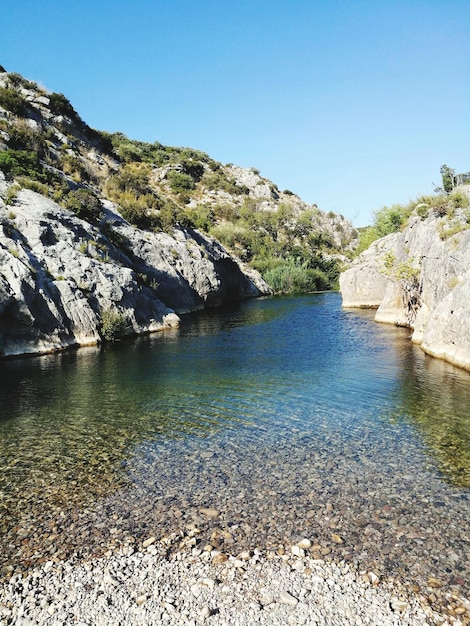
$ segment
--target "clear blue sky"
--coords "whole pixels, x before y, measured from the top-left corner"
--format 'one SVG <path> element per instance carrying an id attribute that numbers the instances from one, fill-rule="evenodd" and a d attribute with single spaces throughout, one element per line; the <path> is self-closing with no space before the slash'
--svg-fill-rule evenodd
<path id="1" fill-rule="evenodd" d="M 85 121 L 96 129 L 123 132 L 133 139 L 201 149 L 219 161 L 259 168 L 262 174 L 324 210 L 341 212 L 358 227 L 371 222 L 373 211 L 396 202 L 406 202 L 422 193 L 430 193 L 440 180 L 439 169 L 443 162 L 461 172 L 470 170 L 470 0 L 462 0 L 136 0 L 0 0 L 0 63 L 9 71 L 18 72 L 51 90 L 64 93 Z"/>

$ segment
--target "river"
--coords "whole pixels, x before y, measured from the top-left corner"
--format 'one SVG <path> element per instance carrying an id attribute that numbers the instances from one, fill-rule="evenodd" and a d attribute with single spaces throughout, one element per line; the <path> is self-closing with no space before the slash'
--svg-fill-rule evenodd
<path id="1" fill-rule="evenodd" d="M 103 348 L 85 348 L 53 355 L 7 360 L 0 363 L 0 546 L 3 574 L 27 569 L 40 561 L 107 554 L 127 543 L 137 543 L 149 536 L 166 537 L 173 550 L 190 530 L 201 549 L 207 545 L 232 554 L 256 548 L 281 552 L 302 536 L 311 539 L 313 556 L 349 560 L 382 576 L 467 593 L 470 579 L 470 374 L 426 355 L 409 341 L 409 330 L 374 323 L 372 311 L 344 311 L 337 292 L 302 296 L 258 299 L 216 310 L 183 316 L 181 328 L 145 337 L 128 339 Z"/>

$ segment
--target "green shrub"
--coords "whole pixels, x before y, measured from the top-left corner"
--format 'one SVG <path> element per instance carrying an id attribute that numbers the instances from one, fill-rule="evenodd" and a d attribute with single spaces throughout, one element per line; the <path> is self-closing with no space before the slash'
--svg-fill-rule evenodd
<path id="1" fill-rule="evenodd" d="M 123 217 L 130 223 L 142 229 L 161 228 L 161 223 L 156 211 L 165 204 L 150 186 L 149 181 L 150 167 L 146 164 L 133 162 L 123 166 L 118 173 L 110 178 L 106 186 L 107 193 L 111 199 L 119 205 Z"/>
<path id="2" fill-rule="evenodd" d="M 27 112 L 28 108 L 28 104 L 24 97 L 20 93 L 14 89 L 0 87 L 0 106 L 5 109 L 17 115 L 23 115 Z"/>
<path id="3" fill-rule="evenodd" d="M 374 213 L 374 223 L 373 225 L 379 237 L 383 237 L 387 235 L 400 230 L 404 226 L 412 211 L 412 207 L 410 205 L 406 206 L 396 204 L 389 207 L 385 207 Z"/>
<path id="4" fill-rule="evenodd" d="M 46 150 L 46 141 L 45 134 L 31 127 L 25 122 L 19 119 L 18 123 L 9 127 L 8 132 L 10 137 L 9 146 L 11 149 L 31 151 L 38 153 L 38 155 L 44 155 Z"/>
<path id="5" fill-rule="evenodd" d="M 183 169 L 183 173 L 190 176 L 194 180 L 192 181 L 198 182 L 204 174 L 204 165 L 200 162 L 189 158 L 183 158 L 180 162 Z"/>
<path id="6" fill-rule="evenodd" d="M 24 189 L 28 189 L 45 196 L 49 197 L 51 191 L 48 185 L 32 179 L 25 177 L 17 177 L 16 180 L 19 186 Z"/>
<path id="7" fill-rule="evenodd" d="M 142 150 L 132 142 L 124 142 L 120 144 L 117 150 L 118 155 L 122 161 L 127 162 L 137 161 L 138 162 L 142 160 Z"/>
<path id="8" fill-rule="evenodd" d="M 70 191 L 64 198 L 61 205 L 74 212 L 79 218 L 95 224 L 100 219 L 102 210 L 100 201 L 93 191 L 89 189 L 82 188 L 75 191 Z"/>
<path id="9" fill-rule="evenodd" d="M 354 252 L 356 256 L 360 254 L 364 251 L 369 248 L 372 243 L 380 237 L 375 227 L 371 226 L 367 226 L 358 229 L 359 236 L 359 240 L 358 245 Z"/>
<path id="10" fill-rule="evenodd" d="M 212 227 L 214 226 L 215 222 L 214 212 L 212 206 L 198 205 L 193 209 L 186 211 L 186 215 L 194 227 L 205 232 L 209 232 Z"/>
<path id="11" fill-rule="evenodd" d="M 50 102 L 49 107 L 51 111 L 54 115 L 61 115 L 69 118 L 74 119 L 78 118 L 78 115 L 68 99 L 61 93 L 50 93 L 49 98 Z"/>
<path id="12" fill-rule="evenodd" d="M 214 227 L 210 231 L 210 235 L 218 239 L 221 243 L 234 251 L 245 261 L 250 261 L 253 255 L 253 244 L 257 238 L 256 233 L 252 230 L 243 226 L 229 223 L 224 223 Z"/>
<path id="13" fill-rule="evenodd" d="M 124 219 L 125 219 L 131 224 L 141 229 L 149 229 L 160 226 L 160 222 L 157 218 L 150 215 L 147 208 L 142 206 L 137 202 L 133 203 L 129 201 L 125 206 L 121 206 L 121 213 Z"/>
<path id="14" fill-rule="evenodd" d="M 233 195 L 241 195 L 249 193 L 249 189 L 244 185 L 239 185 L 232 179 L 226 177 L 219 167 L 218 169 L 205 172 L 203 178 L 204 186 L 209 189 L 215 191 L 219 190 L 224 191 Z"/>
<path id="15" fill-rule="evenodd" d="M 158 214 L 159 222 L 159 227 L 165 232 L 171 233 L 173 229 L 177 226 L 188 228 L 194 227 L 194 223 L 191 218 L 191 214 L 186 212 L 169 199 L 161 200 L 161 207 Z"/>
<path id="16" fill-rule="evenodd" d="M 442 187 L 445 193 L 449 194 L 452 191 L 456 184 L 455 170 L 451 168 L 444 164 L 441 166 L 440 171 L 442 179 Z"/>
<path id="17" fill-rule="evenodd" d="M 148 195 L 153 193 L 149 185 L 149 179 L 150 169 L 148 165 L 144 164 L 133 164 L 127 164 L 120 168 L 119 172 L 110 178 L 107 185 L 107 190 L 111 198 L 118 202 L 122 193 L 130 192 L 136 196 Z"/>
<path id="18" fill-rule="evenodd" d="M 12 179 L 21 176 L 25 176 L 43 182 L 47 182 L 47 175 L 43 170 L 37 152 L 31 151 L 9 149 L 0 153 L 0 168 L 4 173 L 7 179 Z"/>
<path id="19" fill-rule="evenodd" d="M 101 320 L 100 333 L 103 340 L 107 342 L 111 342 L 114 341 L 123 335 L 126 329 L 127 324 L 124 316 L 116 311 L 110 310 L 103 310 L 101 314 Z"/>
<path id="20" fill-rule="evenodd" d="M 423 220 L 427 218 L 429 214 L 429 209 L 428 205 L 423 203 L 424 204 L 421 204 L 417 205 L 416 210 L 417 215 Z"/>
<path id="21" fill-rule="evenodd" d="M 454 208 L 467 208 L 469 205 L 469 200 L 467 195 L 461 192 L 455 192 L 451 194 L 450 199 L 451 202 Z"/>
<path id="22" fill-rule="evenodd" d="M 19 192 L 21 188 L 19 184 L 15 184 L 8 188 L 7 193 L 5 199 L 5 205 L 9 206 L 13 204 L 17 197 L 18 193 Z M 11 211 L 8 217 L 10 218 L 8 219 L 16 219 L 13 217 L 11 217 L 12 212 Z"/>
<path id="23" fill-rule="evenodd" d="M 170 170 L 167 174 L 167 179 L 170 185 L 171 190 L 176 194 L 186 196 L 188 195 L 188 192 L 192 191 L 195 187 L 195 183 L 193 179 L 190 175 L 174 170 Z"/>
<path id="24" fill-rule="evenodd" d="M 329 283 L 327 278 L 320 269 L 311 269 L 304 266 L 300 266 L 291 261 L 267 271 L 263 277 L 275 293 L 305 293 L 312 292 L 329 288 Z"/>
<path id="25" fill-rule="evenodd" d="M 80 158 L 74 155 L 67 154 L 61 157 L 61 167 L 63 172 L 68 175 L 72 177 L 75 182 L 88 182 L 90 179 L 90 175 L 85 165 Z"/>

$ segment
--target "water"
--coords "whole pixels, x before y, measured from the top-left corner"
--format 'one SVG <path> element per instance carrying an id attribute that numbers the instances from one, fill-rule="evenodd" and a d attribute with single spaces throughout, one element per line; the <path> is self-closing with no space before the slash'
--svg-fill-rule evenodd
<path id="1" fill-rule="evenodd" d="M 339 295 L 330 293 L 296 297 L 254 300 L 227 308 L 185 316 L 179 330 L 122 342 L 102 350 L 93 348 L 49 356 L 5 361 L 0 364 L 0 452 L 3 466 L 0 478 L 0 547 L 4 565 L 23 570 L 47 558 L 82 557 L 103 553 L 154 534 L 159 538 L 198 527 L 201 548 L 206 544 L 231 553 L 256 547 L 277 550 L 303 536 L 311 538 L 316 556 L 343 558 L 386 575 L 427 584 L 429 577 L 438 578 L 445 587 L 466 592 L 469 579 L 470 374 L 433 359 L 411 344 L 408 330 L 374 323 L 372 311 L 343 312 Z M 199 508 L 212 507 L 221 513 L 217 519 L 206 519 Z"/>

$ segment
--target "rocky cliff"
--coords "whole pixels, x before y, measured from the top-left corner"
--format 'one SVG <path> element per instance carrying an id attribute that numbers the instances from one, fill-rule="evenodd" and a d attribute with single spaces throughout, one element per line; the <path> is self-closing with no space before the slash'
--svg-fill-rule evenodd
<path id="1" fill-rule="evenodd" d="M 0 356 L 47 352 L 116 338 L 123 335 L 150 332 L 178 325 L 180 313 L 270 293 L 270 289 L 257 273 L 246 266 L 213 238 L 188 226 L 172 222 L 167 231 L 137 227 L 122 217 L 123 209 L 109 200 L 104 191 L 106 183 L 122 166 L 99 134 L 86 126 L 62 96 L 54 97 L 19 76 L 2 73 L 0 81 Z"/>
<path id="2" fill-rule="evenodd" d="M 259 276 L 245 268 L 216 241 L 197 232 L 176 227 L 173 234 L 145 232 L 135 228 L 122 218 L 114 205 L 108 201 L 103 208 L 106 219 L 99 225 L 93 225 L 61 207 L 51 199 L 28 189 L 18 190 L 15 201 L 7 206 L 0 199 L 0 355 L 9 355 L 52 351 L 75 345 L 84 345 L 126 334 L 150 332 L 177 325 L 179 320 L 176 314 L 268 293 L 269 289 Z M 0 175 L 0 195 L 7 195 L 9 189 Z"/>
<path id="3" fill-rule="evenodd" d="M 377 308 L 376 321 L 410 327 L 413 331 L 411 340 L 418 344 L 429 354 L 470 370 L 470 213 L 466 202 L 461 202 L 465 195 L 470 196 L 470 186 L 460 188 L 457 202 L 453 202 L 451 198 L 437 206 L 419 205 L 403 230 L 374 242 L 339 278 L 344 307 L 360 307 Z"/>
<path id="4" fill-rule="evenodd" d="M 50 93 L 18 74 L 5 72 L 0 66 L 0 356 L 39 353 L 114 339 L 123 335 L 150 332 L 177 325 L 179 314 L 273 292 L 251 263 L 257 253 L 267 268 L 287 260 L 292 251 L 308 252 L 308 262 L 318 263 L 335 278 L 337 259 L 354 244 L 356 234 L 350 223 L 339 215 L 323 213 L 288 190 L 283 191 L 256 170 L 221 164 L 196 149 L 170 147 L 131 140 L 121 133 L 95 131 L 86 124 L 63 94 Z M 306 264 L 300 257 L 295 262 Z"/>

